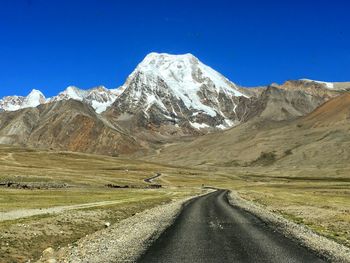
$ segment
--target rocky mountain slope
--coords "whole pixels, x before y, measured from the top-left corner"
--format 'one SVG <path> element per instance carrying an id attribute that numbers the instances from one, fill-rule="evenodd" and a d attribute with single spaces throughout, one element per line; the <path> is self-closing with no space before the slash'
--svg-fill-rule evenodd
<path id="1" fill-rule="evenodd" d="M 5 112 L 0 115 L 0 144 L 17 144 L 26 146 L 50 148 L 58 150 L 64 150 L 84 152 L 91 152 L 103 154 L 113 155 L 121 153 L 131 153 L 137 151 L 142 150 L 141 144 L 117 127 L 111 125 L 97 114 L 92 107 L 79 101 L 73 100 L 63 100 L 52 103 L 44 104 L 34 108 L 28 108 L 17 111 L 9 112 Z"/>
<path id="2" fill-rule="evenodd" d="M 258 118 L 265 120 L 281 121 L 294 119 L 305 115 L 309 113 L 326 101 L 331 97 L 320 94 L 311 94 L 308 92 L 301 89 L 291 88 L 293 89 L 287 89 L 273 86 L 269 86 L 264 90 L 249 110 L 255 109 L 255 114 L 253 114 L 253 117 Z"/>
<path id="3" fill-rule="evenodd" d="M 173 144 L 160 150 L 160 154 L 146 157 L 147 160 L 156 160 L 174 164 L 189 165 L 222 166 L 226 167 L 245 166 L 254 166 L 275 165 L 293 167 L 307 166 L 318 167 L 348 164 L 350 160 L 350 154 L 349 150 L 350 144 L 350 94 L 346 93 L 328 101 L 310 113 L 303 117 L 280 121 L 269 120 L 257 117 L 232 129 L 218 133 L 202 136 L 190 142 Z"/>
<path id="4" fill-rule="evenodd" d="M 335 83 L 316 81 L 309 80 L 303 79 L 305 80 L 293 80 L 287 81 L 281 85 L 275 84 L 273 86 L 277 87 L 284 90 L 297 91 L 302 91 L 310 95 L 321 97 L 328 99 L 336 96 L 339 95 L 339 92 L 350 90 L 350 83 L 345 82 L 341 83 Z"/>
<path id="5" fill-rule="evenodd" d="M 167 125 L 170 133 L 179 132 L 189 134 L 191 130 L 226 129 L 231 127 L 243 120 L 246 109 L 246 105 L 250 102 L 248 94 L 217 72 L 201 62 L 191 54 L 175 55 L 151 53 L 142 61 L 128 78 L 123 87 L 124 91 L 109 110 L 108 116 L 113 116 L 115 123 L 134 123 L 131 126 L 157 129 Z"/>

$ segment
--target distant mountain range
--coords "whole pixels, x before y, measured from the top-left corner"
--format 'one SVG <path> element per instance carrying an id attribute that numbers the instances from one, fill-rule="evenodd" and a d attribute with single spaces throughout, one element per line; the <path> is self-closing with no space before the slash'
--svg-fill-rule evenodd
<path id="1" fill-rule="evenodd" d="M 0 144 L 15 144 L 56 149 L 100 153 L 109 155 L 154 152 L 165 143 L 181 142 L 185 138 L 191 139 L 210 133 L 221 132 L 247 123 L 276 122 L 292 121 L 308 114 L 327 101 L 347 92 L 350 88 L 350 83 L 332 83 L 305 79 L 288 81 L 282 85 L 272 84 L 266 87 L 246 88 L 238 86 L 213 69 L 205 65 L 191 54 L 175 55 L 151 53 L 141 62 L 128 78 L 124 85 L 117 89 L 108 89 L 102 86 L 84 90 L 71 86 L 53 98 L 46 98 L 41 91 L 33 90 L 27 97 L 10 96 L 0 99 Z"/>
<path id="2" fill-rule="evenodd" d="M 32 90 L 30 94 L 26 97 L 18 96 L 9 96 L 5 97 L 0 100 L 0 110 L 7 111 L 14 111 L 25 108 L 36 107 L 42 104 L 50 103 L 59 101 L 72 99 L 73 100 L 81 101 L 88 104 L 94 108 L 97 113 L 101 113 L 107 109 L 116 99 L 120 94 L 122 90 L 116 89 L 107 89 L 103 86 L 96 87 L 88 90 L 83 90 L 73 86 L 69 86 L 66 90 L 51 98 L 46 98 L 42 92 L 38 90 Z"/>

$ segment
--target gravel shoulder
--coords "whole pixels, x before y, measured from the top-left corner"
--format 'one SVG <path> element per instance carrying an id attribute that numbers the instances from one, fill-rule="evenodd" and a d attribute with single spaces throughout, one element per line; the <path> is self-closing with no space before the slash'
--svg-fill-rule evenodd
<path id="1" fill-rule="evenodd" d="M 258 217 L 267 224 L 275 229 L 287 237 L 293 239 L 301 245 L 315 252 L 330 262 L 350 263 L 350 249 L 327 238 L 319 235 L 309 229 L 305 226 L 294 223 L 253 203 L 241 198 L 236 192 L 232 191 L 229 195 L 229 201 L 231 205 L 241 208 L 253 214 Z"/>
<path id="2" fill-rule="evenodd" d="M 50 248 L 44 251 L 42 257 L 38 262 L 57 262 L 72 263 L 79 262 L 83 263 L 92 262 L 96 263 L 123 262 L 135 262 L 140 255 L 159 237 L 161 233 L 171 225 L 182 210 L 186 202 L 196 197 L 192 197 L 172 202 L 169 204 L 163 205 L 138 213 L 133 216 L 126 219 L 103 230 L 94 233 L 81 239 L 75 244 L 68 247 L 62 248 L 58 251 L 54 251 Z"/>

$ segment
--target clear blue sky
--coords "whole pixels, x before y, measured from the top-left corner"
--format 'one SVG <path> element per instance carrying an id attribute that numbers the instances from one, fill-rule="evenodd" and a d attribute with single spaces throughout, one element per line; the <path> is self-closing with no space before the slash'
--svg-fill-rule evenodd
<path id="1" fill-rule="evenodd" d="M 280 1 L 226 0 L 198 1 L 182 0 L 170 1 L 74 0 L 0 0 L 0 96 L 16 94 L 25 95 L 33 88 L 40 89 L 48 96 L 54 95 L 70 84 L 86 89 L 99 84 L 113 89 L 121 84 L 148 52 L 192 53 L 205 63 L 240 85 L 249 86 L 268 84 L 274 82 L 280 83 L 289 79 L 308 78 L 329 81 L 350 81 L 350 0 L 315 1 L 290 0 Z"/>

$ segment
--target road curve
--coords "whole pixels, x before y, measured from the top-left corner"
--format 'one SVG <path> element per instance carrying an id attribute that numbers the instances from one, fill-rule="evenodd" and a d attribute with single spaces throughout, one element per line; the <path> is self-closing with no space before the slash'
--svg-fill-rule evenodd
<path id="1" fill-rule="evenodd" d="M 154 180 L 159 177 L 163 175 L 160 173 L 155 173 L 157 174 L 149 178 L 144 179 L 144 182 L 148 183 L 152 183 L 153 181 Z"/>
<path id="2" fill-rule="evenodd" d="M 257 262 L 262 263 L 267 262 L 271 263 L 314 262 L 326 262 L 316 256 L 316 255 L 275 231 L 268 227 L 260 220 L 252 214 L 230 205 L 227 199 L 227 191 L 221 190 L 192 200 L 183 210 L 172 226 L 168 228 L 138 260 L 139 263 L 144 262 L 162 262 L 166 263 L 177 262 L 206 262 L 210 263 L 217 262 Z"/>

